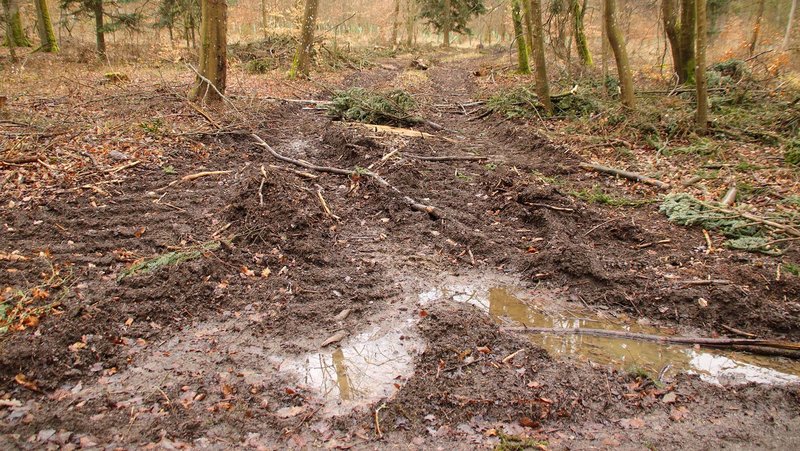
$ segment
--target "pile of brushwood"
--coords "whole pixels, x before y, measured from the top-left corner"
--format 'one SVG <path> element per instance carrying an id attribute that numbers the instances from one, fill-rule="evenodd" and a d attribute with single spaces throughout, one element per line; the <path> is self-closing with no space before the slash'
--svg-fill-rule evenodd
<path id="1" fill-rule="evenodd" d="M 792 217 L 785 215 L 777 215 L 768 218 L 760 217 L 745 211 L 728 207 L 722 204 L 702 201 L 686 193 L 679 193 L 666 196 L 660 208 L 661 212 L 665 214 L 669 220 L 678 224 L 690 226 L 696 225 L 708 230 L 717 231 L 729 239 L 724 243 L 729 248 L 772 255 L 781 255 L 783 251 L 778 244 L 800 237 L 800 225 Z"/>
<path id="2" fill-rule="evenodd" d="M 525 85 L 515 86 L 499 91 L 487 99 L 484 108 L 487 113 L 502 115 L 510 119 L 523 118 L 544 117 L 546 112 L 536 93 L 533 85 L 527 84 Z M 551 96 L 555 116 L 578 117 L 587 116 L 599 110 L 599 105 L 592 98 L 581 93 L 576 88 L 568 92 Z"/>
<path id="3" fill-rule="evenodd" d="M 230 57 L 244 64 L 247 71 L 251 73 L 264 73 L 280 69 L 287 69 L 291 66 L 298 43 L 297 39 L 293 34 L 279 33 L 271 33 L 263 39 L 254 42 L 233 44 L 228 47 Z M 348 46 L 344 47 L 328 44 L 322 40 L 317 40 L 311 48 L 311 56 L 318 69 L 326 69 L 335 70 L 345 67 L 357 69 L 363 69 L 372 65 L 373 56 L 370 49 L 355 49 Z"/>
<path id="4" fill-rule="evenodd" d="M 420 123 L 423 119 L 413 114 L 417 104 L 413 97 L 407 92 L 402 90 L 393 90 L 384 92 L 369 90 L 358 87 L 335 92 L 331 102 L 326 105 L 327 114 L 334 119 L 351 122 L 357 122 L 380 125 L 406 126 Z"/>

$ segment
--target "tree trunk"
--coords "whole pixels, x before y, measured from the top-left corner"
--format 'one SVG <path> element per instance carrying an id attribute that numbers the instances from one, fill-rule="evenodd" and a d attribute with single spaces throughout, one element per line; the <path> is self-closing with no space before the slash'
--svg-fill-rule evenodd
<path id="1" fill-rule="evenodd" d="M 106 58 L 106 49 L 104 25 L 104 21 L 103 0 L 94 0 L 92 5 L 95 21 L 96 49 L 97 53 L 100 58 Z"/>
<path id="2" fill-rule="evenodd" d="M 762 26 L 763 19 L 765 7 L 765 0 L 759 0 L 757 14 L 752 36 L 749 47 L 749 56 L 753 56 L 759 39 Z"/>
<path id="3" fill-rule="evenodd" d="M 17 60 L 14 41 L 12 37 L 11 26 L 11 18 L 9 2 L 8 0 L 2 0 L 3 11 L 3 17 L 5 33 L 5 41 L 8 46 L 10 55 L 11 62 L 15 63 Z"/>
<path id="4" fill-rule="evenodd" d="M 313 47 L 314 35 L 318 12 L 319 0 L 306 0 L 305 9 L 302 26 L 301 37 L 289 75 L 290 78 L 300 77 L 304 78 L 308 77 L 310 70 L 311 58 L 311 54 Z"/>
<path id="5" fill-rule="evenodd" d="M 572 0 L 573 32 L 577 51 L 583 65 L 587 67 L 593 67 L 593 60 L 588 45 L 588 41 L 585 33 L 584 20 L 587 7 L 587 0 L 583 0 L 582 5 L 579 2 L 579 0 Z"/>
<path id="6" fill-rule="evenodd" d="M 195 86 L 190 94 L 190 99 L 194 101 L 202 101 L 211 102 L 221 100 L 226 88 L 226 76 L 227 62 L 226 58 L 227 42 L 226 38 L 227 24 L 227 5 L 226 0 L 201 0 L 201 40 L 199 72 Z"/>
<path id="7" fill-rule="evenodd" d="M 443 33 L 443 41 L 442 45 L 445 49 L 450 47 L 450 34 L 452 26 L 452 9 L 451 0 L 444 0 L 444 10 Z"/>
<path id="8" fill-rule="evenodd" d="M 398 36 L 400 20 L 400 0 L 395 0 L 393 18 L 392 32 L 391 39 L 392 48 L 396 48 L 398 40 Z"/>
<path id="9" fill-rule="evenodd" d="M 47 0 L 34 0 L 37 13 L 38 23 L 38 32 L 41 44 L 41 50 L 45 52 L 58 52 L 59 50 L 48 6 Z"/>
<path id="10" fill-rule="evenodd" d="M 792 30 L 793 24 L 795 18 L 798 2 L 798 0 L 793 0 L 789 15 L 785 33 L 784 38 L 782 44 L 782 50 L 786 51 L 789 47 Z"/>
<path id="11" fill-rule="evenodd" d="M 608 39 L 615 58 L 620 82 L 621 94 L 621 98 L 623 105 L 629 109 L 635 108 L 635 102 L 632 76 L 624 37 L 616 21 L 616 0 L 605 0 L 605 20 L 607 28 Z"/>
<path id="12" fill-rule="evenodd" d="M 406 24 L 406 43 L 408 47 L 412 47 L 416 42 L 416 17 L 417 13 L 416 8 L 416 0 L 406 0 Z"/>
<path id="13" fill-rule="evenodd" d="M 518 69 L 521 74 L 531 74 L 528 56 L 528 52 L 523 28 L 520 0 L 512 0 L 512 20 L 515 32 L 515 38 L 517 43 L 518 57 Z"/>
<path id="14" fill-rule="evenodd" d="M 677 8 L 676 0 L 662 0 L 662 17 L 665 33 L 669 42 L 670 46 L 673 65 L 673 71 L 678 74 L 679 82 L 681 82 L 682 64 L 681 49 Z"/>
<path id="15" fill-rule="evenodd" d="M 697 38 L 696 64 L 695 73 L 697 96 L 697 112 L 696 117 L 698 134 L 705 135 L 708 129 L 708 96 L 706 74 L 707 27 L 707 15 L 706 0 L 696 0 Z"/>
<path id="16" fill-rule="evenodd" d="M 550 95 L 549 84 L 546 66 L 544 40 L 544 34 L 542 22 L 542 11 L 541 0 L 531 0 L 531 19 L 533 27 L 533 51 L 537 94 L 547 114 L 553 115 L 553 107 Z"/>
<path id="17" fill-rule="evenodd" d="M 32 44 L 25 33 L 20 12 L 19 0 L 4 0 L 4 5 L 8 19 L 6 20 L 8 31 L 6 40 L 6 44 L 10 46 L 12 45 L 16 47 L 30 47 Z"/>
<path id="18" fill-rule="evenodd" d="M 678 73 L 679 83 L 691 83 L 694 79 L 695 55 L 695 39 L 696 15 L 695 0 L 682 0 L 681 13 L 681 17 L 679 29 L 680 49 L 681 64 L 679 66 L 680 70 Z"/>
<path id="19" fill-rule="evenodd" d="M 606 21 L 604 20 L 605 14 L 605 3 L 604 0 L 601 4 L 601 52 L 603 83 L 604 92 L 608 95 L 608 86 L 607 82 L 609 73 L 608 68 L 608 45 Z"/>
<path id="20" fill-rule="evenodd" d="M 268 37 L 268 15 L 267 11 L 266 0 L 261 0 L 261 5 L 262 27 L 262 31 L 265 41 Z"/>
<path id="21" fill-rule="evenodd" d="M 532 55 L 533 49 L 533 30 L 531 14 L 531 5 L 530 0 L 522 0 L 523 19 L 526 33 L 525 36 L 528 55 Z"/>

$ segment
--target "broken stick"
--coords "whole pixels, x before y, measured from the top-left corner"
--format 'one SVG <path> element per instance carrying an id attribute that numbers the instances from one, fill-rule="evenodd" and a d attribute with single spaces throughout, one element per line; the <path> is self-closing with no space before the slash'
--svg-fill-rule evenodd
<path id="1" fill-rule="evenodd" d="M 641 174 L 623 170 L 600 165 L 588 163 L 580 163 L 580 167 L 603 173 L 622 177 L 628 179 L 655 186 L 661 189 L 669 189 L 670 185 L 661 181 Z"/>
<path id="2" fill-rule="evenodd" d="M 584 335 L 644 341 L 650 341 L 665 344 L 696 345 L 717 348 L 743 348 L 754 353 L 759 353 L 760 348 L 776 350 L 800 351 L 800 343 L 761 339 L 719 338 L 711 338 L 668 336 L 645 334 L 613 330 L 578 328 L 525 328 L 515 327 L 513 328 L 503 328 L 502 330 L 511 332 L 535 334 L 566 335 Z"/>
<path id="3" fill-rule="evenodd" d="M 255 134 L 250 135 L 256 142 L 260 146 L 264 148 L 275 158 L 281 161 L 289 163 L 314 171 L 334 174 L 350 177 L 356 172 L 348 170 L 334 167 L 318 166 L 306 161 L 287 157 L 277 152 L 261 138 Z M 399 195 L 405 204 L 413 210 L 428 213 L 431 218 L 437 220 L 442 218 L 441 214 L 435 207 L 423 204 L 404 194 L 397 188 L 392 185 L 376 173 L 369 171 L 362 171 L 358 174 L 369 177 L 376 181 L 380 186 L 387 188 Z"/>

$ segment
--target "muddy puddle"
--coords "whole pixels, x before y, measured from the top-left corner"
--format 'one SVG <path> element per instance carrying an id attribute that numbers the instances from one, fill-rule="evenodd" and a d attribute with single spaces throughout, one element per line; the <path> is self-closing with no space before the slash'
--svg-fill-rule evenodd
<path id="1" fill-rule="evenodd" d="M 338 346 L 333 346 L 296 358 L 290 358 L 280 363 L 280 371 L 293 374 L 300 383 L 312 389 L 319 394 L 325 405 L 325 412 L 331 414 L 342 414 L 360 406 L 368 405 L 393 395 L 413 373 L 413 362 L 415 357 L 424 350 L 424 343 L 416 333 L 416 321 L 408 320 L 389 326 L 378 326 L 351 337 Z"/>
<path id="2" fill-rule="evenodd" d="M 723 385 L 731 385 L 747 383 L 780 384 L 800 382 L 800 363 L 784 358 L 758 356 L 746 353 L 721 351 L 624 339 L 581 335 L 560 335 L 532 334 L 530 340 L 555 356 L 573 356 L 582 360 L 611 365 L 627 371 L 645 371 L 649 374 L 668 378 L 680 373 L 696 374 L 706 382 Z M 629 318 L 593 312 L 581 306 L 561 300 L 553 293 L 539 292 L 529 295 L 522 291 L 505 287 L 483 288 L 467 285 L 453 285 L 422 292 L 419 297 L 422 305 L 445 299 L 473 305 L 489 314 L 493 320 L 504 326 L 515 327 L 523 326 L 541 328 L 581 328 L 613 330 L 647 334 L 668 335 L 667 331 L 634 321 Z"/>

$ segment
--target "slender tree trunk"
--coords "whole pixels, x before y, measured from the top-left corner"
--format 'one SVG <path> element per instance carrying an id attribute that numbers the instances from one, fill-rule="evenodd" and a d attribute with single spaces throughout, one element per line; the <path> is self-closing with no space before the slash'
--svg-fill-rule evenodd
<path id="1" fill-rule="evenodd" d="M 798 0 L 793 0 L 792 3 L 784 36 L 782 43 L 781 48 L 784 51 L 788 50 L 790 43 L 792 31 L 798 4 Z"/>
<path id="2" fill-rule="evenodd" d="M 789 15 L 785 33 L 784 38 L 782 44 L 782 50 L 788 50 L 792 31 L 793 23 L 795 19 L 796 12 L 798 4 L 798 0 L 793 0 Z"/>
<path id="3" fill-rule="evenodd" d="M 695 53 L 695 39 L 696 15 L 695 0 L 682 0 L 681 13 L 681 17 L 679 29 L 680 51 L 681 62 L 678 74 L 680 83 L 690 83 L 694 81 Z"/>
<path id="4" fill-rule="evenodd" d="M 605 3 L 604 0 L 601 4 L 601 53 L 602 65 L 603 85 L 605 93 L 608 94 L 608 86 L 606 82 L 609 74 L 608 67 L 608 49 L 607 28 L 605 18 Z"/>
<path id="5" fill-rule="evenodd" d="M 588 45 L 588 41 L 585 33 L 584 20 L 587 7 L 587 0 L 583 0 L 582 4 L 577 0 L 571 0 L 572 4 L 573 28 L 573 32 L 577 51 L 583 65 L 587 67 L 593 67 L 593 60 Z"/>
<path id="6" fill-rule="evenodd" d="M 676 0 L 662 0 L 662 17 L 665 33 L 669 42 L 673 65 L 673 71 L 679 76 L 679 83 L 683 71 L 682 66 L 681 48 L 677 9 L 677 5 Z"/>
<path id="7" fill-rule="evenodd" d="M 541 0 L 531 0 L 531 19 L 533 27 L 533 51 L 537 94 L 547 114 L 553 115 L 553 106 L 551 98 L 545 58 L 544 35 L 542 20 L 542 11 Z"/>
<path id="8" fill-rule="evenodd" d="M 512 0 L 512 20 L 515 32 L 515 38 L 517 43 L 518 55 L 518 69 L 521 74 L 530 74 L 531 72 L 528 57 L 528 52 L 523 28 L 520 0 Z"/>
<path id="9" fill-rule="evenodd" d="M 406 0 L 406 44 L 408 47 L 412 47 L 414 43 L 416 16 L 416 0 Z"/>
<path id="10" fill-rule="evenodd" d="M 227 42 L 226 36 L 227 24 L 227 5 L 226 0 L 201 0 L 201 42 L 199 72 L 195 85 L 190 94 L 190 99 L 194 101 L 204 101 L 211 102 L 221 100 L 226 88 L 226 80 L 227 62 L 226 58 Z"/>
<path id="11" fill-rule="evenodd" d="M 615 57 L 620 83 L 621 93 L 621 99 L 624 106 L 630 109 L 635 108 L 635 102 L 632 75 L 628 59 L 625 40 L 621 30 L 616 21 L 616 0 L 605 0 L 605 21 L 607 25 L 608 39 L 613 53 Z"/>
<path id="12" fill-rule="evenodd" d="M 306 0 L 305 10 L 303 20 L 301 38 L 294 58 L 292 67 L 289 74 L 290 78 L 302 77 L 303 78 L 308 77 L 310 70 L 311 58 L 311 54 L 313 47 L 314 35 L 318 12 L 319 0 Z"/>
<path id="13" fill-rule="evenodd" d="M 12 35 L 11 18 L 10 9 L 8 0 L 2 0 L 3 12 L 3 17 L 5 33 L 5 40 L 8 46 L 10 55 L 11 62 L 13 63 L 17 62 L 17 59 L 15 47 L 15 43 Z"/>
<path id="14" fill-rule="evenodd" d="M 96 49 L 97 53 L 100 58 L 106 58 L 107 53 L 106 49 L 104 25 L 104 19 L 103 0 L 94 0 L 93 5 L 92 4 L 95 21 Z"/>
<path id="15" fill-rule="evenodd" d="M 707 13 L 706 0 L 696 0 L 697 38 L 696 64 L 695 75 L 697 94 L 697 112 L 696 117 L 698 134 L 706 135 L 708 128 L 708 96 L 706 74 L 707 27 Z"/>
<path id="16" fill-rule="evenodd" d="M 40 38 L 42 51 L 47 52 L 58 52 L 59 50 L 48 6 L 47 0 L 34 0 L 37 13 L 38 23 L 38 33 Z"/>
<path id="17" fill-rule="evenodd" d="M 759 0 L 757 14 L 752 36 L 749 46 L 749 56 L 753 57 L 759 39 L 762 26 L 763 19 L 765 7 L 765 0 Z"/>
<path id="18" fill-rule="evenodd" d="M 268 15 L 267 11 L 266 0 L 261 0 L 262 31 L 264 39 L 268 39 Z"/>
<path id="19" fill-rule="evenodd" d="M 193 12 L 189 12 L 189 23 L 190 29 L 189 29 L 191 36 L 191 45 L 193 49 L 197 49 L 196 40 L 196 24 Z M 202 22 L 202 16 L 201 20 Z M 227 10 L 226 13 L 227 15 Z M 202 28 L 202 23 L 201 26 Z M 201 14 L 202 15 L 202 11 Z"/>
<path id="20" fill-rule="evenodd" d="M 391 42 L 393 49 L 397 46 L 400 21 L 400 0 L 395 0 L 394 6 L 393 19 Z"/>
<path id="21" fill-rule="evenodd" d="M 444 0 L 444 10 L 443 37 L 443 42 L 442 46 L 445 48 L 450 48 L 450 34 L 452 26 L 452 9 L 451 0 Z"/>
<path id="22" fill-rule="evenodd" d="M 523 17 L 525 28 L 525 37 L 528 55 L 532 55 L 533 49 L 533 30 L 531 14 L 531 5 L 530 0 L 522 0 L 521 3 L 522 3 Z"/>
<path id="23" fill-rule="evenodd" d="M 8 14 L 7 26 L 9 31 L 6 44 L 11 45 L 12 41 L 15 47 L 29 47 L 32 45 L 29 39 L 25 33 L 20 12 L 19 0 L 4 0 L 4 5 Z"/>

